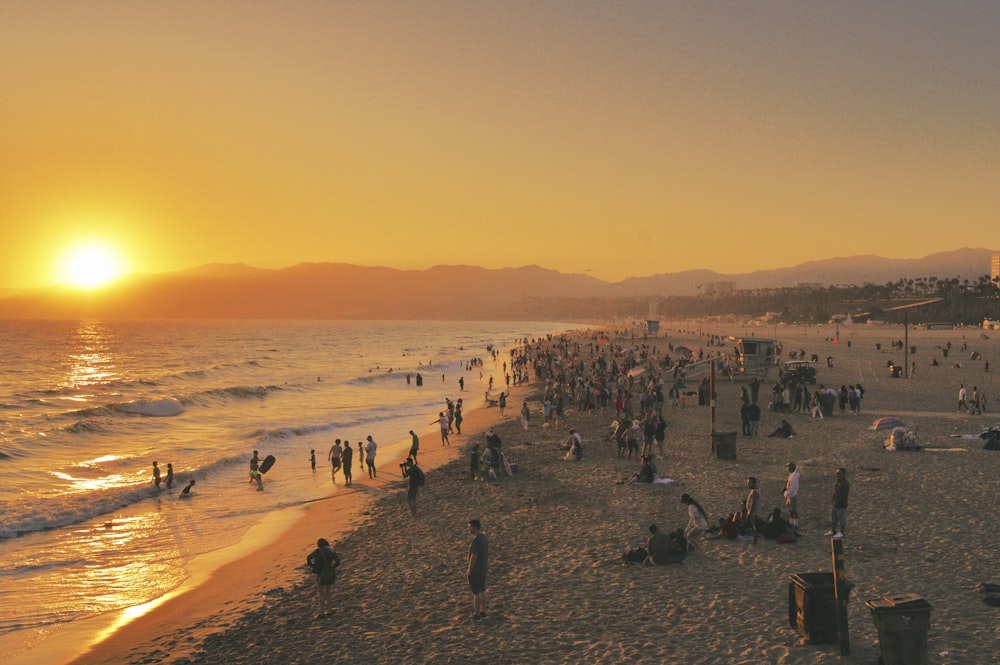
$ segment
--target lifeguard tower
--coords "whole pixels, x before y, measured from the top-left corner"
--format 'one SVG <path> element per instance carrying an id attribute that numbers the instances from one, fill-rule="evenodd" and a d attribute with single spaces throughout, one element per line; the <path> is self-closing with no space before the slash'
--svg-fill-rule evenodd
<path id="1" fill-rule="evenodd" d="M 772 339 L 750 338 L 735 338 L 735 369 L 742 374 L 757 374 L 761 376 L 766 376 L 769 369 L 775 366 L 775 350 L 777 342 Z"/>

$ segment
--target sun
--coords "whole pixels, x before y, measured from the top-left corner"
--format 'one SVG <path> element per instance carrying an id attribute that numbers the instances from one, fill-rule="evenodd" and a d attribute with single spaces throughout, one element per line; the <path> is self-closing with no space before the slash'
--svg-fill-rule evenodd
<path id="1" fill-rule="evenodd" d="M 115 249 L 105 244 L 94 242 L 87 242 L 75 246 L 67 250 L 61 263 L 61 278 L 64 283 L 77 288 L 92 289 L 108 284 L 121 275 L 122 271 L 122 264 Z"/>

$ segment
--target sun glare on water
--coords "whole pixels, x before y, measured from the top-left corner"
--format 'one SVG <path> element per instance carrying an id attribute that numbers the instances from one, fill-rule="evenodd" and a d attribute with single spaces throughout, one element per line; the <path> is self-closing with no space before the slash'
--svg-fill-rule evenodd
<path id="1" fill-rule="evenodd" d="M 108 246 L 91 243 L 75 246 L 67 251 L 61 263 L 61 278 L 64 283 L 78 288 L 91 289 L 105 285 L 116 279 L 122 273 L 122 265 L 116 252 Z"/>

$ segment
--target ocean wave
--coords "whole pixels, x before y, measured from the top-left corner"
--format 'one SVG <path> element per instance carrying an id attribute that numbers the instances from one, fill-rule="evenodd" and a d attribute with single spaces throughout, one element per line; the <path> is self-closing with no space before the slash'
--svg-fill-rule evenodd
<path id="1" fill-rule="evenodd" d="M 120 404 L 114 408 L 127 414 L 159 417 L 167 417 L 179 415 L 185 411 L 183 404 L 176 397 L 164 397 L 159 399 L 147 400 L 135 400 Z"/>
<path id="2" fill-rule="evenodd" d="M 10 503 L 0 506 L 0 538 L 11 538 L 33 532 L 50 530 L 82 523 L 123 509 L 133 504 L 159 496 L 164 496 L 166 492 L 159 492 L 147 482 L 84 492 L 44 497 L 21 496 L 16 504 Z M 203 480 L 207 477 L 234 465 L 246 463 L 246 455 L 240 454 L 224 457 L 193 471 L 185 471 L 179 474 L 186 480 L 191 479 Z"/>
<path id="3" fill-rule="evenodd" d="M 13 459 L 13 456 L 3 451 L 0 451 L 0 459 Z"/>
<path id="4" fill-rule="evenodd" d="M 83 419 L 85 420 L 80 420 L 64 428 L 64 431 L 75 434 L 92 433 L 98 433 L 106 431 L 107 429 L 103 422 L 91 419 Z"/>

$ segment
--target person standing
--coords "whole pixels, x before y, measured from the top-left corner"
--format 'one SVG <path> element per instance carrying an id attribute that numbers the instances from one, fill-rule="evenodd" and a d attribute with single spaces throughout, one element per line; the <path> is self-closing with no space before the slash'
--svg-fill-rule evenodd
<path id="1" fill-rule="evenodd" d="M 174 479 L 174 473 L 172 463 L 167 463 L 167 472 L 165 480 L 165 486 L 167 490 L 171 490 Z"/>
<path id="2" fill-rule="evenodd" d="M 981 405 L 981 401 L 977 386 L 974 386 L 972 393 L 972 407 L 969 411 L 971 415 L 982 415 Z"/>
<path id="3" fill-rule="evenodd" d="M 439 418 L 435 421 L 433 421 L 429 424 L 438 424 L 440 429 L 442 444 L 441 446 L 450 445 L 449 434 L 449 422 L 444 412 L 439 412 Z"/>
<path id="4" fill-rule="evenodd" d="M 789 462 L 786 466 L 788 474 L 783 492 L 789 513 L 789 521 L 793 527 L 798 527 L 798 496 L 800 480 L 800 475 L 794 462 Z"/>
<path id="5" fill-rule="evenodd" d="M 416 463 L 419 450 L 419 438 L 417 434 L 412 430 L 408 431 L 411 436 L 412 441 L 411 444 L 411 448 L 409 452 L 409 457 L 413 459 Z"/>
<path id="6" fill-rule="evenodd" d="M 377 473 L 375 465 L 375 461 L 377 448 L 377 444 L 371 435 L 367 435 L 367 440 L 368 442 L 365 449 L 366 455 L 366 462 L 370 479 L 377 477 Z"/>
<path id="7" fill-rule="evenodd" d="M 314 472 L 316 468 L 316 462 L 315 449 L 311 449 L 310 458 L 310 462 L 311 468 Z"/>
<path id="8" fill-rule="evenodd" d="M 419 489 L 424 485 L 425 479 L 425 475 L 415 459 L 408 458 L 409 465 L 407 501 L 413 517 L 417 517 L 417 508 L 416 501 Z"/>
<path id="9" fill-rule="evenodd" d="M 480 622 L 487 619 L 487 606 L 486 583 L 488 568 L 488 539 L 482 531 L 480 520 L 471 518 L 468 523 L 468 529 L 473 538 L 469 550 L 467 579 L 473 595 L 474 607 L 473 621 Z"/>
<path id="10" fill-rule="evenodd" d="M 507 397 L 505 392 L 501 391 L 498 397 L 498 403 L 500 416 L 503 416 L 506 407 L 507 401 Z"/>
<path id="11" fill-rule="evenodd" d="M 342 454 L 341 441 L 338 437 L 328 452 L 328 460 L 331 464 L 331 478 L 333 482 L 336 482 L 335 476 L 342 463 L 341 458 Z"/>
<path id="12" fill-rule="evenodd" d="M 747 481 L 748 495 L 746 501 L 746 513 L 747 519 L 753 531 L 753 542 L 756 543 L 758 539 L 759 524 L 762 524 L 761 511 L 761 494 L 759 490 L 757 478 L 748 476 Z"/>
<path id="13" fill-rule="evenodd" d="M 360 440 L 357 445 L 358 449 L 359 461 L 359 468 L 363 469 L 365 462 L 365 458 L 363 444 Z"/>
<path id="14" fill-rule="evenodd" d="M 153 461 L 152 465 L 153 469 L 153 478 L 152 482 L 154 485 L 157 492 L 159 492 L 161 483 L 161 472 L 158 466 L 157 461 Z"/>
<path id="15" fill-rule="evenodd" d="M 528 431 L 529 424 L 531 415 L 529 407 L 527 401 L 524 401 L 520 413 L 521 419 L 521 423 L 524 431 Z"/>
<path id="16" fill-rule="evenodd" d="M 336 569 L 340 564 L 340 557 L 330 545 L 326 539 L 320 538 L 317 542 L 317 548 L 307 558 L 307 564 L 315 575 L 317 586 L 320 612 L 317 614 L 317 618 L 327 616 L 332 609 L 332 592 L 336 577 Z"/>
<path id="17" fill-rule="evenodd" d="M 666 430 L 666 423 L 661 413 L 658 413 L 656 417 L 656 427 L 654 436 L 658 451 L 658 459 L 663 459 L 664 455 L 664 445 Z"/>
<path id="18" fill-rule="evenodd" d="M 842 538 L 846 527 L 846 516 L 848 504 L 849 490 L 849 483 L 846 478 L 846 469 L 842 467 L 836 471 L 836 482 L 833 494 L 831 516 L 831 528 L 823 535 L 838 539 Z"/>
<path id="19" fill-rule="evenodd" d="M 463 404 L 461 399 L 458 399 L 456 405 L 455 409 L 454 422 L 456 433 L 461 436 L 461 426 L 463 419 L 462 410 Z"/>
<path id="20" fill-rule="evenodd" d="M 341 463 L 346 485 L 348 486 L 352 485 L 352 466 L 353 450 L 348 440 L 345 444 L 341 453 Z"/>

